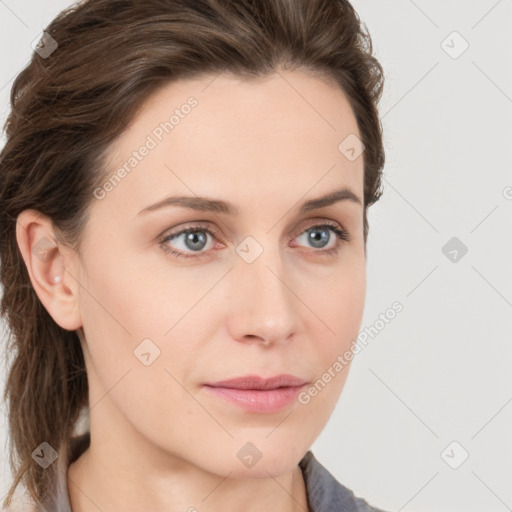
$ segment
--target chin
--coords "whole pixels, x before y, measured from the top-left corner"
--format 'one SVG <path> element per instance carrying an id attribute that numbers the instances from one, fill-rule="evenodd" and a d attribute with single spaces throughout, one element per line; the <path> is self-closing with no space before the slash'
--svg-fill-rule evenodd
<path id="1" fill-rule="evenodd" d="M 299 462 L 308 449 L 301 450 L 294 446 L 289 446 L 284 442 L 271 441 L 271 437 L 240 443 L 233 452 L 235 460 L 235 464 L 231 464 L 232 476 L 243 478 L 267 478 L 271 475 L 275 477 L 291 472 Z"/>
<path id="2" fill-rule="evenodd" d="M 275 477 L 288 473 L 294 470 L 307 451 L 309 438 L 305 439 L 303 435 L 293 435 L 291 431 L 285 436 L 280 436 L 275 432 L 269 435 L 272 430 L 267 428 L 262 431 L 258 429 L 236 433 L 234 438 L 228 441 L 215 438 L 204 444 L 199 452 L 193 448 L 194 456 L 188 458 L 199 466 L 212 473 L 224 476 L 229 474 L 231 478 L 253 478 L 257 479 Z"/>
<path id="3" fill-rule="evenodd" d="M 231 464 L 230 469 L 228 467 L 229 476 L 230 478 L 239 479 L 267 479 L 271 477 L 278 477 L 291 472 L 295 469 L 296 465 L 295 461 L 290 461 L 281 459 L 280 461 L 266 460 L 262 457 L 253 467 L 246 467 L 242 464 Z"/>

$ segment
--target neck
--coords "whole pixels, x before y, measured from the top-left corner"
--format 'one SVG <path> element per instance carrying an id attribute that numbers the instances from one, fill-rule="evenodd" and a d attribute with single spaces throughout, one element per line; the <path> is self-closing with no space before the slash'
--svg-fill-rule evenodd
<path id="1" fill-rule="evenodd" d="M 172 461 L 167 467 L 157 464 L 153 467 L 138 459 L 137 450 L 122 450 L 116 453 L 95 445 L 91 437 L 91 446 L 69 467 L 67 483 L 72 512 L 95 512 L 99 510 L 122 510 L 126 512 L 149 510 L 156 512 L 196 512 L 233 511 L 260 512 L 270 510 L 282 512 L 308 512 L 306 488 L 301 469 L 297 465 L 291 472 L 275 477 L 251 479 L 225 477 L 207 471 L 181 459 Z"/>

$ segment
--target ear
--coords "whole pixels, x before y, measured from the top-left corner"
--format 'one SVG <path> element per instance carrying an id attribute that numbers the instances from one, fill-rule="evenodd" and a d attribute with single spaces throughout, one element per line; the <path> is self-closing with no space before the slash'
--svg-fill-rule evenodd
<path id="1" fill-rule="evenodd" d="M 71 266 L 72 254 L 70 250 L 58 242 L 51 220 L 36 210 L 26 209 L 17 216 L 16 233 L 17 243 L 28 271 L 33 288 L 47 311 L 59 326 L 67 330 L 76 330 L 82 327 L 82 322 L 79 307 L 79 286 Z"/>

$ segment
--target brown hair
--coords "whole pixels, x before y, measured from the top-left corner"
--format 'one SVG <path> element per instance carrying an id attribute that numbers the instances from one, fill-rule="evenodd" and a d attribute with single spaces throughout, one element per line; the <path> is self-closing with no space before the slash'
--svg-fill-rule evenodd
<path id="1" fill-rule="evenodd" d="M 347 0 L 88 0 L 62 11 L 44 30 L 58 45 L 50 56 L 35 50 L 29 63 L 14 80 L 10 96 L 11 110 L 5 125 L 7 140 L 0 154 L 0 236 L 1 282 L 4 288 L 0 313 L 7 318 L 10 333 L 5 352 L 12 356 L 3 399 L 7 400 L 10 437 L 10 463 L 14 478 L 4 505 L 9 506 L 17 485 L 23 482 L 34 501 L 44 503 L 56 493 L 54 464 L 45 470 L 33 461 L 32 452 L 45 441 L 66 458 L 78 415 L 88 402 L 88 383 L 78 332 L 59 327 L 40 302 L 32 286 L 15 237 L 17 214 L 30 207 L 51 218 L 61 241 L 78 252 L 94 189 L 105 180 L 104 158 L 112 141 L 120 135 L 146 99 L 156 90 L 174 80 L 227 71 L 249 78 L 267 75 L 278 69 L 307 69 L 334 80 L 346 94 L 355 115 L 364 148 L 364 233 L 365 251 L 368 229 L 367 208 L 381 197 L 381 175 L 384 164 L 382 129 L 377 107 L 383 88 L 383 70 L 373 54 L 371 36 Z"/>

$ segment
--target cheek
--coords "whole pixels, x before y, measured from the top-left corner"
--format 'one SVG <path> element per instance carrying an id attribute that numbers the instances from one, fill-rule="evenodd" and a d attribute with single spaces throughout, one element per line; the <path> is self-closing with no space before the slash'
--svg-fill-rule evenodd
<path id="1" fill-rule="evenodd" d="M 171 416 L 172 404 L 180 404 L 180 413 L 185 414 L 193 404 L 190 398 L 177 382 L 182 383 L 200 348 L 191 343 L 190 334 L 193 330 L 193 314 L 187 317 L 187 313 L 200 297 L 197 290 L 186 287 L 187 293 L 183 294 L 179 284 L 170 279 L 165 282 L 148 269 L 119 258 L 109 262 L 103 261 L 101 267 L 93 265 L 88 273 L 87 289 L 82 298 L 82 315 L 90 369 L 90 403 L 107 404 L 101 399 L 108 391 L 110 398 L 130 421 L 149 431 L 157 424 L 165 424 Z M 200 287 L 207 289 L 207 282 Z"/>
<path id="2" fill-rule="evenodd" d="M 315 353 L 312 359 L 317 360 L 315 379 L 312 386 L 306 390 L 302 402 L 307 409 L 316 409 L 315 413 L 320 420 L 318 435 L 331 414 L 341 394 L 349 373 L 350 367 L 355 356 L 352 352 L 353 345 L 356 341 L 360 328 L 364 309 L 366 290 L 366 270 L 364 261 L 359 260 L 354 265 L 342 267 L 339 272 L 333 274 L 332 279 L 323 282 L 325 292 L 320 294 L 320 289 L 316 290 L 314 296 L 309 295 L 311 302 L 314 306 L 314 310 L 322 320 L 315 319 L 317 337 L 313 331 L 310 338 L 316 341 L 313 345 Z"/>
<path id="3" fill-rule="evenodd" d="M 327 338 L 331 341 L 324 345 L 325 349 L 325 355 L 330 357 L 344 351 L 357 336 L 359 331 L 364 311 L 366 292 L 366 269 L 364 260 L 358 259 L 350 265 L 343 265 L 328 278 L 318 281 L 318 286 L 312 287 L 310 282 L 307 297 L 312 309 L 322 321 L 317 323 L 327 334 Z"/>
<path id="4" fill-rule="evenodd" d="M 190 333 L 198 332 L 197 317 L 206 318 L 205 314 L 214 315 L 215 304 L 208 292 L 219 276 L 193 275 L 191 268 L 184 271 L 176 267 L 174 272 L 162 267 L 160 262 L 155 266 L 109 249 L 107 257 L 97 264 L 90 264 L 84 284 L 85 290 L 81 297 L 81 312 L 89 351 L 96 367 L 101 366 L 103 375 L 121 375 L 121 369 L 126 371 L 133 365 L 142 366 L 144 362 L 154 361 L 150 366 L 158 368 L 165 378 L 164 368 L 169 368 L 174 374 L 174 368 L 179 368 L 182 373 L 191 365 L 186 362 L 196 357 L 200 347 L 193 342 L 200 336 L 190 337 Z"/>

